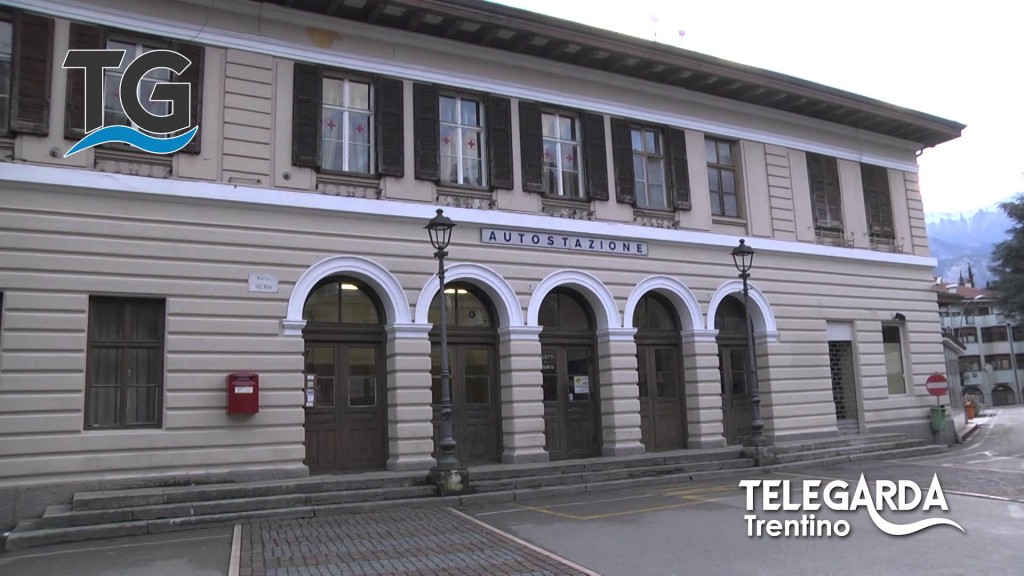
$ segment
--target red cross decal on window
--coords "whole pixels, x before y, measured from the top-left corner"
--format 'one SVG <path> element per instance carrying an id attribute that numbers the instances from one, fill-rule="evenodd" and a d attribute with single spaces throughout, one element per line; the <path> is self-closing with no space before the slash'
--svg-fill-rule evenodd
<path id="1" fill-rule="evenodd" d="M 574 159 L 572 154 L 570 153 L 566 155 L 566 159 L 568 162 L 572 162 L 573 160 Z"/>
<path id="2" fill-rule="evenodd" d="M 329 119 L 326 125 L 329 129 L 333 130 L 336 126 L 335 121 L 334 123 L 333 119 Z"/>
<path id="3" fill-rule="evenodd" d="M 546 159 L 550 159 L 552 155 L 551 154 L 549 150 L 545 150 L 543 154 L 543 157 Z"/>
<path id="4" fill-rule="evenodd" d="M 473 149 L 475 146 L 476 145 L 474 140 L 469 140 L 467 143 L 467 147 L 470 147 L 468 148 Z"/>
<path id="5" fill-rule="evenodd" d="M 450 143 L 450 139 L 446 136 L 442 138 L 442 143 L 446 145 L 447 145 Z"/>
<path id="6" fill-rule="evenodd" d="M 362 124 L 357 124 L 355 129 L 357 133 L 361 134 L 364 130 L 364 128 Z"/>

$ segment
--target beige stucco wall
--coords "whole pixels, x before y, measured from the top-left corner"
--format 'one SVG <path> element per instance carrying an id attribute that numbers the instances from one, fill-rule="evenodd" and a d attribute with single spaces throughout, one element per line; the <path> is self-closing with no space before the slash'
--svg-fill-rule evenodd
<path id="1" fill-rule="evenodd" d="M 372 26 L 280 9 L 271 5 L 226 4 L 211 10 L 190 3 L 168 2 L 144 4 L 122 0 L 93 0 L 89 18 L 124 28 L 125 17 L 139 19 L 139 32 L 176 36 L 202 24 L 203 33 L 185 36 L 206 46 L 200 155 L 176 154 L 171 161 L 174 177 L 254 186 L 317 191 L 317 178 L 313 170 L 291 166 L 292 67 L 295 60 L 315 61 L 328 66 L 406 78 L 405 179 L 383 178 L 378 186 L 385 198 L 437 202 L 438 191 L 432 183 L 413 180 L 412 81 L 427 81 L 512 97 L 512 127 L 518 127 L 518 97 L 685 128 L 694 209 L 675 213 L 680 228 L 808 241 L 815 240 L 807 214 L 806 166 L 799 161 L 781 162 L 786 155 L 798 161 L 802 142 L 826 154 L 832 149 L 840 156 L 847 229 L 855 235 L 858 248 L 866 245 L 862 192 L 855 159 L 870 158 L 905 167 L 915 166 L 915 144 L 784 113 L 637 80 L 626 82 L 614 75 L 481 48 L 468 51 L 458 44 L 394 30 L 383 36 Z M 745 222 L 712 221 L 708 205 L 703 133 L 737 139 Z M 92 149 L 66 159 L 60 156 L 74 143 L 62 137 L 67 73 L 54 58 L 51 100 L 51 129 L 48 137 L 18 136 L 15 159 L 26 162 L 88 167 L 96 164 Z M 916 174 L 908 172 L 893 180 L 893 211 L 898 230 L 907 231 L 904 248 L 909 253 L 928 254 Z M 541 213 L 541 198 L 521 191 L 518 129 L 513 129 L 513 167 L 515 190 L 491 197 L 501 209 L 532 213 Z M 610 202 L 591 202 L 590 210 L 596 219 L 632 222 L 631 208 L 615 204 L 613 189 Z M 56 18 L 55 55 L 66 50 L 69 20 Z M 123 163 L 112 169 L 130 173 L 134 168 Z M 247 44 L 245 49 L 223 45 L 230 42 Z M 609 149 L 609 182 L 614 182 Z"/>
<path id="2" fill-rule="evenodd" d="M 332 255 L 359 255 L 380 264 L 396 278 L 407 301 L 398 304 L 412 307 L 436 266 L 419 220 L 315 209 L 258 206 L 232 201 L 192 200 L 74 188 L 15 186 L 7 182 L 0 198 L 0 226 L 4 231 L 0 277 L 5 306 L 0 355 L 0 482 L 32 482 L 89 477 L 272 467 L 302 468 L 301 336 L 282 336 L 282 324 L 294 283 L 313 264 Z M 778 339 L 767 341 L 763 380 L 769 431 L 778 438 L 833 432 L 835 424 L 824 342 L 827 320 L 854 322 L 867 428 L 891 425 L 912 427 L 924 422 L 929 399 L 923 392 L 923 377 L 942 368 L 941 341 L 934 327 L 937 317 L 929 267 L 760 251 L 752 282 L 765 295 L 778 326 Z M 167 298 L 165 409 L 161 430 L 82 431 L 88 295 L 121 294 Z M 608 288 L 620 316 L 634 287 L 650 275 L 663 275 L 686 284 L 705 314 L 720 285 L 736 279 L 728 247 L 655 241 L 647 258 L 482 245 L 478 226 L 464 223 L 455 229 L 450 261 L 484 264 L 509 282 L 524 316 L 538 283 L 553 271 L 569 269 L 590 273 Z M 887 396 L 879 327 L 897 312 L 906 315 L 914 385 L 907 395 Z M 693 394 L 691 435 L 702 435 L 721 418 L 705 399 L 708 390 L 718 390 L 717 370 L 688 368 L 714 365 L 713 345 L 686 346 L 687 390 Z M 250 418 L 225 415 L 224 376 L 240 368 L 261 372 L 261 413 Z M 630 438 L 635 399 L 624 393 L 636 374 L 621 362 L 607 372 L 621 402 L 607 407 L 622 431 L 616 442 Z M 271 273 L 281 280 L 277 294 L 247 292 L 249 273 Z M 525 378 L 508 389 L 522 392 L 540 379 Z M 549 217 L 552 229 L 561 225 L 562 219 Z M 348 199 L 336 198 L 340 210 Z"/>

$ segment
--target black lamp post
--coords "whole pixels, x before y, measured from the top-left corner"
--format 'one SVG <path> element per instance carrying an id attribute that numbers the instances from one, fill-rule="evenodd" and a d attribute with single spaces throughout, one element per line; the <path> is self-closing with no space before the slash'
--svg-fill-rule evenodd
<path id="1" fill-rule="evenodd" d="M 739 276 L 743 282 L 743 290 L 748 353 L 746 373 L 752 407 L 753 417 L 751 425 L 752 433 L 748 442 L 751 447 L 764 446 L 766 442 L 763 433 L 764 424 L 761 418 L 760 407 L 761 403 L 755 366 L 755 352 L 749 302 L 749 287 L 748 282 L 755 252 L 741 239 L 738 246 L 732 250 L 731 254 L 736 268 L 740 272 Z"/>
<path id="2" fill-rule="evenodd" d="M 456 442 L 453 436 L 452 417 L 452 404 L 447 344 L 447 309 L 445 292 L 445 268 L 444 261 L 451 238 L 451 232 L 455 225 L 448 217 L 444 216 L 442 209 L 437 209 L 436 214 L 425 227 L 429 234 L 432 246 L 435 250 L 434 256 L 438 259 L 438 274 L 440 285 L 439 292 L 441 297 L 440 312 L 441 383 L 442 405 L 441 414 L 442 418 L 441 433 L 439 441 L 439 456 L 436 470 L 447 472 L 458 469 L 460 464 L 455 453 Z"/>

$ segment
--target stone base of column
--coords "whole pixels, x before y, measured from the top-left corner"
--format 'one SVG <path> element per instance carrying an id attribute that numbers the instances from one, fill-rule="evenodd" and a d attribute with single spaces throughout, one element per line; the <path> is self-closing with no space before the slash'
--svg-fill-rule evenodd
<path id="1" fill-rule="evenodd" d="M 500 462 L 508 464 L 526 463 L 549 462 L 549 456 L 548 452 L 542 448 L 534 447 L 529 447 L 525 448 L 509 449 L 504 450 Z"/>
<path id="2" fill-rule="evenodd" d="M 387 470 L 396 472 L 413 471 L 422 471 L 427 472 L 437 465 L 435 459 L 431 457 L 417 456 L 397 456 L 388 459 L 386 466 Z"/>
<path id="3" fill-rule="evenodd" d="M 602 456 L 625 456 L 645 453 L 646 449 L 643 444 L 637 441 L 626 441 L 610 443 L 606 441 L 602 448 Z"/>
<path id="4" fill-rule="evenodd" d="M 430 470 L 429 477 L 430 482 L 436 486 L 438 496 L 446 496 L 461 495 L 470 493 L 471 489 L 468 469 L 464 468 L 444 469 L 435 468 Z"/>
<path id="5" fill-rule="evenodd" d="M 687 448 L 692 449 L 709 449 L 724 448 L 727 444 L 727 442 L 720 432 L 714 432 L 708 434 L 695 437 L 691 434 L 687 440 Z"/>

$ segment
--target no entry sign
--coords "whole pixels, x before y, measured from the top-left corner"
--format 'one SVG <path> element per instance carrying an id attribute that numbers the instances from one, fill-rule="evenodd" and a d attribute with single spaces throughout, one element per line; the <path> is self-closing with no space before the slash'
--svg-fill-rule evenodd
<path id="1" fill-rule="evenodd" d="M 934 373 L 927 378 L 926 383 L 926 389 L 932 396 L 940 397 L 948 393 L 948 387 L 947 378 L 939 373 Z"/>

